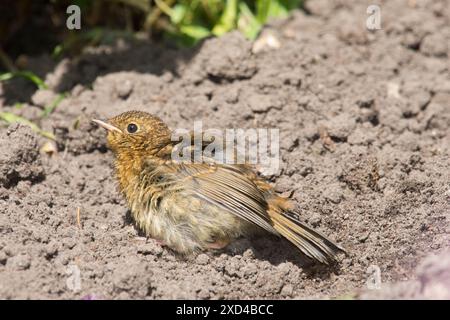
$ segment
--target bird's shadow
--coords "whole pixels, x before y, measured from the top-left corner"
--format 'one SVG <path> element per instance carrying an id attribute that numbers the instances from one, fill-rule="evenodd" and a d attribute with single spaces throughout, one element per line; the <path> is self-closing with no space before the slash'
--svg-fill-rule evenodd
<path id="1" fill-rule="evenodd" d="M 217 256 L 224 254 L 231 256 L 243 255 L 249 252 L 255 259 L 268 262 L 274 266 L 278 266 L 279 264 L 289 262 L 298 267 L 305 273 L 308 278 L 312 278 L 324 280 L 329 278 L 333 274 L 340 274 L 340 268 L 339 263 L 328 265 L 321 264 L 310 259 L 303 254 L 293 245 L 286 240 L 272 235 L 267 235 L 250 238 L 241 238 L 233 242 L 224 249 L 210 252 L 212 256 Z M 123 219 L 124 225 L 133 225 L 137 231 L 139 237 L 148 237 L 136 224 L 131 214 L 131 210 L 127 210 Z M 174 256 L 182 260 L 188 259 L 180 255 L 166 247 Z"/>
<path id="2" fill-rule="evenodd" d="M 319 278 L 323 280 L 329 278 L 333 274 L 340 274 L 340 269 L 338 263 L 327 265 L 314 261 L 302 253 L 301 253 L 299 249 L 286 240 L 272 235 L 265 235 L 247 239 L 239 239 L 229 245 L 224 251 L 227 254 L 232 255 L 241 254 L 249 249 L 252 252 L 255 259 L 268 262 L 274 266 L 278 266 L 279 264 L 289 262 L 298 267 L 305 273 L 308 278 Z"/>

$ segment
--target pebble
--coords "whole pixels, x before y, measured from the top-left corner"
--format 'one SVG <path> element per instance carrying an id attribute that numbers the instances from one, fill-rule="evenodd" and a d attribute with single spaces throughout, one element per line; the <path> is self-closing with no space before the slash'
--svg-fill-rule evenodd
<path id="1" fill-rule="evenodd" d="M 8 259 L 6 265 L 10 268 L 14 270 L 25 270 L 29 268 L 31 264 L 31 257 L 27 254 L 20 254 L 15 256 Z"/>
<path id="2" fill-rule="evenodd" d="M 293 296 L 292 295 L 294 290 L 292 286 L 293 285 L 287 284 L 286 285 L 285 284 L 281 290 L 281 295 L 285 297 Z"/>
<path id="3" fill-rule="evenodd" d="M 255 54 L 264 51 L 279 49 L 281 46 L 280 40 L 278 38 L 273 32 L 269 31 L 263 31 L 261 35 L 258 38 L 253 44 L 252 48 L 252 52 Z"/>
<path id="4" fill-rule="evenodd" d="M 201 265 L 205 265 L 208 264 L 209 260 L 210 260 L 208 256 L 209 255 L 207 255 L 203 253 L 201 254 L 199 254 L 196 259 L 196 262 Z"/>
<path id="5" fill-rule="evenodd" d="M 161 246 L 161 245 L 154 243 L 149 243 L 139 246 L 137 252 L 145 255 L 148 254 L 159 256 L 163 253 L 163 249 Z"/>
<path id="6" fill-rule="evenodd" d="M 130 95 L 133 89 L 133 85 L 131 81 L 130 80 L 126 80 L 121 82 L 116 85 L 116 89 L 117 93 L 120 98 L 125 99 Z"/>

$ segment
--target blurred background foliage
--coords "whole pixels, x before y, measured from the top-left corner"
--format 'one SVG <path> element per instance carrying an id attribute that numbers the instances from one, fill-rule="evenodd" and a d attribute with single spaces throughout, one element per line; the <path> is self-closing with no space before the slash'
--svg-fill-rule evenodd
<path id="1" fill-rule="evenodd" d="M 219 36 L 229 31 L 237 29 L 250 39 L 254 39 L 265 22 L 272 18 L 286 17 L 290 11 L 301 6 L 303 0 L 131 0 L 1 0 L 0 5 L 0 70 L 12 72 L 22 69 L 25 65 L 26 56 L 51 53 L 55 59 L 65 55 L 76 55 L 87 45 L 111 44 L 119 38 L 151 37 L 161 41 L 170 41 L 182 46 L 192 46 L 202 39 L 211 36 Z M 81 30 L 70 30 L 66 29 L 67 7 L 73 3 L 81 8 Z"/>
<path id="2" fill-rule="evenodd" d="M 286 17 L 292 9 L 302 7 L 302 0 L 126 0 L 0 0 L 0 81 L 6 86 L 0 87 L 0 99 L 5 99 L 4 95 L 8 88 L 12 88 L 18 83 L 26 83 L 32 95 L 33 89 L 48 90 L 43 78 L 46 72 L 37 72 L 36 65 L 31 66 L 31 57 L 45 56 L 55 62 L 67 56 L 76 56 L 87 46 L 113 45 L 120 39 L 151 39 L 155 41 L 183 47 L 191 47 L 206 37 L 219 36 L 236 29 L 250 39 L 255 39 L 262 27 L 269 19 Z M 18 122 L 27 124 L 44 137 L 52 139 L 52 134 L 41 130 L 38 125 L 11 112 L 1 111 L 0 116 L 0 125 Z M 70 15 L 66 9 L 71 5 L 79 6 L 81 13 L 81 30 L 69 30 L 65 24 Z M 44 107 L 40 116 L 43 119 L 53 112 L 65 97 L 66 92 L 60 92 L 53 101 Z M 28 102 L 30 98 L 14 102 L 18 111 Z"/>

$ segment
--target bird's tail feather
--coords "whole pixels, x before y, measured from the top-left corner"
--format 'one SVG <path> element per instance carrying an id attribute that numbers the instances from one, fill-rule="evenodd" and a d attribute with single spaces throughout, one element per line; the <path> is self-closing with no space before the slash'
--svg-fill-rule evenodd
<path id="1" fill-rule="evenodd" d="M 337 261 L 337 253 L 346 251 L 338 245 L 319 232 L 313 229 L 287 213 L 283 212 L 269 212 L 274 228 L 284 237 L 300 249 L 307 256 L 322 263 L 327 264 Z"/>

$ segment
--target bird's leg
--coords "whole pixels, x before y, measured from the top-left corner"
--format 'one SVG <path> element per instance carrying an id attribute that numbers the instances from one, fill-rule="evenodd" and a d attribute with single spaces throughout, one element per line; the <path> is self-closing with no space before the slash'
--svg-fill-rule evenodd
<path id="1" fill-rule="evenodd" d="M 167 245 L 167 244 L 164 240 L 158 239 L 152 239 L 156 241 L 156 243 L 162 247 L 168 246 Z"/>
<path id="2" fill-rule="evenodd" d="M 231 242 L 228 240 L 217 240 L 217 241 L 210 243 L 207 244 L 207 248 L 210 249 L 219 250 L 224 248 Z"/>

